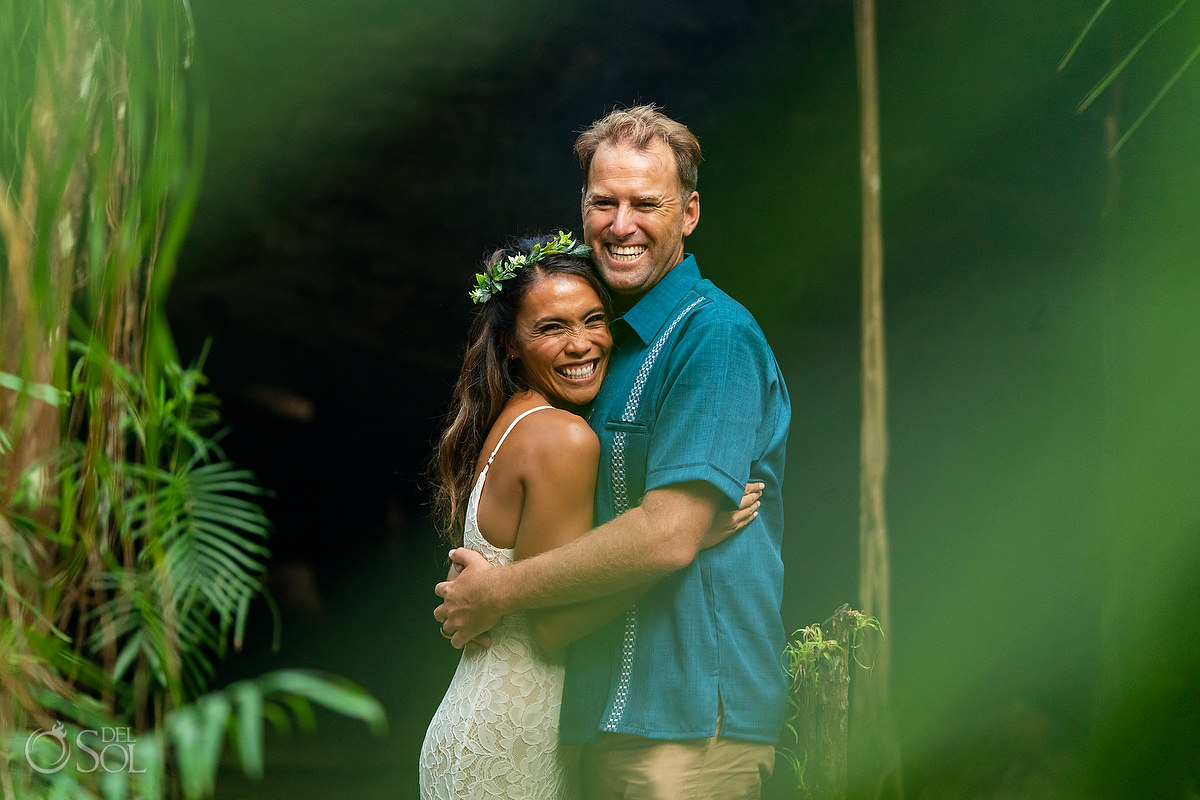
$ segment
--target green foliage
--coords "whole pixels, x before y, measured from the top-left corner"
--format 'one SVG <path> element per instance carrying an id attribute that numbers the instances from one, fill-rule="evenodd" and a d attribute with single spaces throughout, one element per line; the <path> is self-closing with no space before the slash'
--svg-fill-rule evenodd
<path id="1" fill-rule="evenodd" d="M 65 747 L 39 731 L 16 731 L 2 749 L 11 765 L 19 766 L 27 757 L 44 769 L 21 771 L 10 795 L 18 800 L 52 798 L 157 800 L 170 795 L 169 789 L 176 781 L 185 800 L 201 800 L 215 796 L 216 777 L 225 747 L 232 744 L 234 759 L 249 776 L 263 776 L 265 720 L 277 731 L 287 735 L 295 725 L 312 728 L 314 704 L 363 721 L 376 733 L 386 732 L 386 717 L 380 704 L 358 686 L 335 676 L 304 670 L 280 670 L 252 680 L 239 681 L 221 690 L 207 693 L 167 715 L 160 728 L 138 733 L 125 748 L 116 750 L 119 765 L 128 768 L 109 771 L 96 768 L 95 757 L 70 751 L 82 734 L 95 740 L 99 730 L 123 730 L 119 721 L 95 716 L 85 723 L 60 726 Z M 64 757 L 69 754 L 63 767 L 53 772 L 43 771 Z"/>
<path id="2" fill-rule="evenodd" d="M 276 673 L 209 694 L 209 683 L 231 640 L 239 647 L 252 601 L 263 593 L 269 524 L 257 501 L 265 493 L 249 472 L 227 461 L 219 445 L 220 417 L 199 362 L 185 369 L 176 353 L 162 308 L 199 185 L 205 126 L 192 66 L 192 27 L 187 0 L 138 0 L 99 4 L 84 0 L 32 0 L 0 4 L 0 425 L 0 712 L 0 789 L 5 797 L 211 797 L 217 762 L 227 735 L 236 740 L 239 760 L 252 775 L 262 771 L 262 718 L 283 724 L 282 707 L 307 720 L 311 701 L 381 726 L 382 710 L 360 690 L 336 679 L 307 673 Z M 38 770 L 26 757 L 26 744 L 54 747 L 46 730 L 74 736 L 106 728 L 137 732 L 138 770 Z"/>
<path id="3" fill-rule="evenodd" d="M 588 254 L 591 250 L 589 246 L 574 241 L 570 233 L 561 231 L 553 238 L 544 244 L 540 243 L 533 246 L 528 254 L 520 254 L 511 256 L 475 275 L 476 287 L 468 294 L 475 304 L 483 304 L 503 288 L 503 282 L 513 277 L 518 269 L 534 265 L 548 255 L 563 254 L 582 257 Z"/>
<path id="4" fill-rule="evenodd" d="M 1153 24 L 1150 28 L 1118 63 L 1106 73 L 1078 104 L 1078 111 L 1085 110 L 1116 81 L 1147 43 L 1171 20 L 1176 17 L 1188 0 L 1179 0 L 1176 4 Z M 1114 156 L 1178 81 L 1183 74 L 1200 55 L 1200 43 L 1196 44 L 1180 65 L 1161 87 L 1157 93 L 1130 126 L 1111 147 L 1109 155 Z M 1064 69 L 1113 0 L 1104 0 L 1059 63 L 1058 70 Z"/>
<path id="5" fill-rule="evenodd" d="M 814 745 L 797 727 L 801 721 L 810 721 L 810 716 L 827 712 L 822 703 L 831 686 L 839 680 L 849 681 L 848 667 L 852 662 L 865 670 L 871 667 L 859 659 L 859 652 L 872 632 L 884 635 L 878 619 L 843 605 L 826 623 L 810 625 L 794 631 L 783 651 L 780 663 L 791 681 L 784 727 L 799 752 L 787 747 L 779 747 L 776 752 L 792 769 L 797 786 L 805 787 L 805 774 Z M 828 635 L 826 629 L 837 630 L 837 634 Z"/>
<path id="6" fill-rule="evenodd" d="M 5 372 L 0 372 L 0 388 L 27 395 L 32 398 L 56 406 L 61 406 L 69 402 L 70 396 L 51 385 L 46 384 L 32 383 L 23 380 L 19 377 Z"/>
<path id="7" fill-rule="evenodd" d="M 96 576 L 95 593 L 106 599 L 90 612 L 97 621 L 88 644 L 93 655 L 116 647 L 112 679 L 122 686 L 150 682 L 182 701 L 203 691 L 213 670 L 210 654 L 222 655 L 231 631 L 241 635 L 251 601 L 260 593 L 267 555 L 268 520 L 252 498 L 264 494 L 251 473 L 225 460 L 219 446 L 205 431 L 219 422 L 215 398 L 200 391 L 206 382 L 199 366 L 187 369 L 168 362 L 156 388 L 147 388 L 142 378 L 109 362 L 111 399 L 121 404 L 122 434 L 130 439 L 133 458 L 117 462 L 101 454 L 90 455 L 77 443 L 69 441 L 60 463 L 65 497 L 88 497 L 86 470 L 91 469 L 98 494 L 106 499 L 110 525 L 135 554 L 132 563 L 120 564 L 113 555 L 107 559 L 107 569 Z M 96 390 L 81 376 L 108 360 L 105 353 L 79 345 L 73 392 L 83 397 Z M 89 520 L 91 507 L 76 507 L 76 519 Z M 170 665 L 178 662 L 178 677 Z"/>
<path id="8" fill-rule="evenodd" d="M 340 678 L 304 670 L 285 670 L 269 673 L 254 680 L 237 682 L 220 691 L 207 694 L 168 716 L 163 737 L 173 749 L 185 798 L 212 797 L 217 769 L 224 743 L 229 740 L 235 744 L 237 759 L 248 775 L 259 778 L 263 773 L 264 719 L 285 734 L 292 729 L 292 720 L 305 727 L 312 727 L 313 703 L 366 722 L 376 734 L 386 732 L 386 718 L 379 703 L 358 687 Z"/>

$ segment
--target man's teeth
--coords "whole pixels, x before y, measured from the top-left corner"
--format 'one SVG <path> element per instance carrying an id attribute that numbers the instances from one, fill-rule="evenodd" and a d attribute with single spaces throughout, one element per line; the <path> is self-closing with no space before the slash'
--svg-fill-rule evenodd
<path id="1" fill-rule="evenodd" d="M 621 260 L 633 260 L 640 256 L 647 249 L 646 246 L 622 246 L 610 245 L 608 249 L 610 254 L 614 259 Z"/>
<path id="2" fill-rule="evenodd" d="M 568 378 L 579 379 L 588 377 L 594 373 L 596 364 L 593 362 L 586 365 L 578 367 L 565 367 L 559 368 L 559 372 Z"/>

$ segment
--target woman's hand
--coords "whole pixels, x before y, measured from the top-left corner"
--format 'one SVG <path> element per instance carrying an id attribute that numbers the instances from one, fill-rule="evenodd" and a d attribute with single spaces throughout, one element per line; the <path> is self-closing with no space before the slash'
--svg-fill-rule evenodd
<path id="1" fill-rule="evenodd" d="M 732 512 L 724 512 L 716 514 L 701 543 L 701 549 L 708 549 L 720 543 L 747 525 L 757 517 L 760 504 L 760 499 L 765 488 L 765 483 L 756 481 L 747 484 L 739 508 Z"/>

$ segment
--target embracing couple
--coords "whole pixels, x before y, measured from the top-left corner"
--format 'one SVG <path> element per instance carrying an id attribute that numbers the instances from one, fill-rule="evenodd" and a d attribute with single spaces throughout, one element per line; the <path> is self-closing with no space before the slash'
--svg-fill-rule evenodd
<path id="1" fill-rule="evenodd" d="M 704 278 L 683 243 L 699 223 L 698 142 L 688 129 L 649 105 L 613 112 L 584 131 L 574 145 L 584 174 L 582 242 L 565 233 L 517 243 L 491 256 L 470 295 L 479 304 L 446 428 L 435 456 L 435 507 L 457 547 L 434 615 L 455 647 L 465 648 L 456 674 L 430 725 L 420 757 L 421 798 L 756 798 L 771 771 L 786 704 L 786 677 L 780 666 L 784 455 L 791 410 L 782 374 L 758 324 L 744 308 Z"/>

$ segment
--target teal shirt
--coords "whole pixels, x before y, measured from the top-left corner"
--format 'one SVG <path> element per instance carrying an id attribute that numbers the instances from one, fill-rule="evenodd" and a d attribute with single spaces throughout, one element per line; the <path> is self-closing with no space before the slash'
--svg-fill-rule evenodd
<path id="1" fill-rule="evenodd" d="M 750 525 L 717 547 L 701 551 L 690 566 L 662 580 L 624 617 L 574 644 L 569 652 L 560 733 L 569 744 L 591 741 L 602 731 L 664 739 L 707 738 L 716 732 L 718 703 L 723 709 L 722 735 L 772 743 L 778 739 L 785 711 L 787 684 L 779 659 L 783 648 L 781 539 L 783 530 L 782 486 L 790 407 L 783 376 L 759 326 L 747 310 L 703 277 L 690 254 L 613 325 L 614 351 L 610 368 L 588 419 L 602 442 L 596 497 L 596 521 L 599 525 L 640 504 L 645 491 L 688 481 L 703 480 L 720 490 L 726 511 L 736 507 L 750 478 L 766 482 L 760 513 Z"/>

